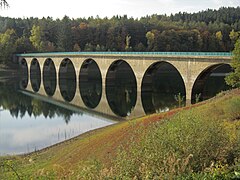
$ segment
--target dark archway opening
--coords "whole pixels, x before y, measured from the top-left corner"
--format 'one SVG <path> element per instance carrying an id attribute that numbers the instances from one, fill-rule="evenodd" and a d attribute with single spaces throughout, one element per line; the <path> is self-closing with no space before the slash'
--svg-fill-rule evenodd
<path id="1" fill-rule="evenodd" d="M 70 59 L 67 58 L 63 60 L 62 61 L 60 65 L 59 72 L 59 84 L 60 92 L 61 94 L 64 99 L 65 100 L 69 102 L 74 98 L 76 91 L 76 74 L 75 69 L 73 65 L 73 64 Z"/>
<path id="2" fill-rule="evenodd" d="M 128 63 L 122 60 L 118 60 L 114 62 L 113 62 L 109 68 L 106 77 L 106 94 L 109 106 L 116 115 L 123 117 L 125 117 L 129 115 L 135 106 L 137 98 L 137 87 L 136 78 L 132 69 Z"/>
<path id="3" fill-rule="evenodd" d="M 34 92 L 38 92 L 40 88 L 41 80 L 41 72 L 39 63 L 37 59 L 35 58 L 31 61 L 30 70 L 30 80 L 32 88 Z"/>
<path id="4" fill-rule="evenodd" d="M 26 59 L 23 58 L 20 62 L 20 69 L 21 73 L 20 78 L 20 88 L 25 89 L 27 87 L 29 78 L 28 75 L 28 67 Z"/>
<path id="5" fill-rule="evenodd" d="M 45 60 L 43 70 L 43 83 L 45 91 L 48 96 L 53 96 L 55 92 L 56 88 L 56 69 L 53 61 L 51 61 L 53 60 L 49 58 Z"/>
<path id="6" fill-rule="evenodd" d="M 158 62 L 153 64 L 149 67 L 145 73 L 142 81 L 141 90 L 141 95 L 142 103 L 145 113 L 149 114 L 157 112 L 166 111 L 172 108 L 185 105 L 186 99 L 186 92 L 184 82 L 179 72 L 174 66 L 167 62 Z M 181 100 L 179 102 L 178 98 Z"/>
<path id="7" fill-rule="evenodd" d="M 80 69 L 79 78 L 79 84 L 80 94 L 83 101 L 86 106 L 90 108 L 96 108 L 99 103 L 101 99 L 102 93 L 102 78 L 100 70 L 96 62 L 92 59 L 88 59 L 84 61 Z"/>
<path id="8" fill-rule="evenodd" d="M 233 71 L 230 65 L 228 64 L 218 64 L 207 68 L 198 76 L 193 86 L 191 98 L 191 103 L 193 104 L 200 101 L 206 100 L 210 98 L 215 96 L 218 93 L 222 91 L 232 88 L 225 83 L 225 78 L 229 73 Z"/>

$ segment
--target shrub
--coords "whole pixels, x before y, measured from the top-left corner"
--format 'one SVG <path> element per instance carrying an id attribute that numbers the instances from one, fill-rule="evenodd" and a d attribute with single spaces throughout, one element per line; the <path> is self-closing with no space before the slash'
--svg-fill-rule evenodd
<path id="1" fill-rule="evenodd" d="M 138 179 L 170 179 L 178 177 L 190 177 L 191 174 L 195 174 L 195 177 L 213 177 L 213 173 L 203 173 L 206 169 L 217 163 L 222 164 L 234 164 L 235 157 L 239 157 L 240 144 L 239 140 L 240 130 L 240 125 L 239 121 L 227 121 L 227 117 L 238 117 L 239 109 L 240 107 L 239 98 L 232 98 L 230 99 L 213 103 L 187 111 L 181 112 L 169 121 L 162 122 L 158 122 L 149 127 L 149 131 L 144 140 L 132 146 L 127 150 L 123 150 L 118 153 L 118 156 L 113 166 L 114 178 L 127 179 L 135 178 Z M 219 113 L 214 113 L 216 111 Z"/>
<path id="2" fill-rule="evenodd" d="M 232 120 L 240 120 L 240 98 L 238 97 L 234 98 L 233 97 L 230 101 L 229 99 L 229 103 L 226 104 L 224 108 L 225 113 L 227 116 L 228 117 Z"/>

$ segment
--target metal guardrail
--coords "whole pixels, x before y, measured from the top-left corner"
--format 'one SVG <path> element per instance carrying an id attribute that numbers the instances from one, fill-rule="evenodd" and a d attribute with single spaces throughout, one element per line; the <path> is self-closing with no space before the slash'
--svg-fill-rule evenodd
<path id="1" fill-rule="evenodd" d="M 65 56 L 82 55 L 145 55 L 152 56 L 156 55 L 163 56 L 209 56 L 224 57 L 228 57 L 232 56 L 232 53 L 228 52 L 49 52 L 45 53 L 32 53 L 20 54 L 16 54 L 16 56 L 23 57 L 30 57 L 49 56 Z"/>

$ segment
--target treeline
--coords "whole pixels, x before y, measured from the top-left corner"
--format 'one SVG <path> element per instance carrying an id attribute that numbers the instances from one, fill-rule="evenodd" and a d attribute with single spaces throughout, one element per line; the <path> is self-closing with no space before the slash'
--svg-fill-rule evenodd
<path id="1" fill-rule="evenodd" d="M 4 17 L 0 17 L 0 61 L 4 61 L 12 53 L 38 52 L 61 51 L 202 51 L 206 52 L 217 51 L 232 51 L 234 44 L 240 33 L 240 7 L 235 8 L 221 8 L 218 10 L 208 10 L 196 13 L 180 13 L 168 16 L 155 14 L 150 16 L 143 17 L 139 19 L 129 18 L 126 16 L 115 16 L 111 18 L 103 18 L 95 17 L 72 19 L 66 16 L 62 19 L 58 19 L 54 20 L 50 17 L 40 19 L 36 18 L 16 18 L 18 19 Z"/>

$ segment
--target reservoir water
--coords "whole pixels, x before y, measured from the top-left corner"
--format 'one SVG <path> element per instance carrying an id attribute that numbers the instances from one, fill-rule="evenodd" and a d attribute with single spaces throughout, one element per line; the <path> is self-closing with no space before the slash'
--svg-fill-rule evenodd
<path id="1" fill-rule="evenodd" d="M 37 60 L 33 59 L 31 63 L 30 73 L 27 68 L 26 62 L 22 62 L 21 76 L 15 76 L 8 78 L 0 77 L 0 155 L 29 153 L 42 149 L 92 130 L 113 124 L 123 120 L 127 120 L 153 113 L 165 111 L 186 105 L 186 89 L 182 78 L 179 72 L 170 63 L 162 62 L 155 63 L 149 67 L 145 73 L 141 83 L 141 93 L 137 89 L 136 78 L 129 64 L 121 60 L 115 61 L 109 68 L 103 83 L 101 74 L 96 63 L 93 60 L 89 59 L 82 64 L 79 75 L 75 71 L 70 60 L 62 61 L 58 74 L 51 58 L 45 61 L 46 65 L 41 73 Z M 229 65 L 221 64 L 200 74 L 196 80 L 192 92 L 192 103 L 208 99 L 214 96 L 218 93 L 229 88 L 225 83 L 224 79 L 227 74 L 233 70 Z"/>
<path id="2" fill-rule="evenodd" d="M 81 134 L 88 131 L 98 128 L 110 125 L 117 122 L 106 118 L 102 116 L 91 115 L 83 112 L 80 109 L 59 103 L 59 104 L 53 102 L 44 102 L 44 100 L 33 96 L 20 90 L 18 86 L 19 82 L 16 77 L 15 80 L 11 79 L 7 79 L 0 83 L 0 155 L 15 154 L 19 154 L 31 152 L 41 149 Z"/>

